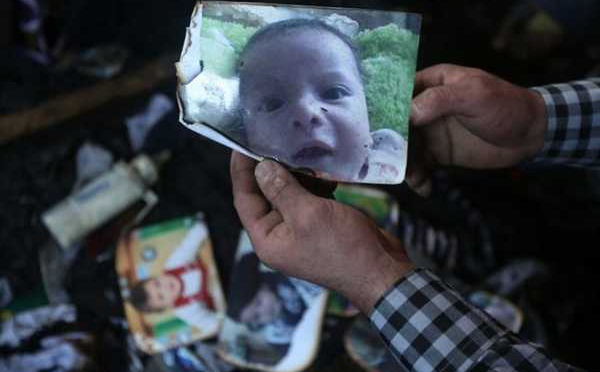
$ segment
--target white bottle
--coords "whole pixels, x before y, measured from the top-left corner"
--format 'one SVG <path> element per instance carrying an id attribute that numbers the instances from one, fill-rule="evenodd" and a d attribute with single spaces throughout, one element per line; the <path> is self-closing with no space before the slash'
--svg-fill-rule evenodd
<path id="1" fill-rule="evenodd" d="M 102 225 L 138 200 L 144 198 L 147 203 L 156 203 L 157 197 L 147 188 L 158 180 L 158 165 L 149 157 L 145 155 L 139 155 L 132 160 L 130 164 L 122 162 L 115 164 L 111 170 L 103 174 L 47 211 L 42 216 L 42 220 L 61 246 L 65 249 L 73 245 L 92 231 Z"/>

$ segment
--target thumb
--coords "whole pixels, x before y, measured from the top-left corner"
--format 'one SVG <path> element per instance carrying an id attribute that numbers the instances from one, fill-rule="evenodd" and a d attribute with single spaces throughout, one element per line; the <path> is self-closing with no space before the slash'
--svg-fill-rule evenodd
<path id="1" fill-rule="evenodd" d="M 270 202 L 274 209 L 278 210 L 285 220 L 293 216 L 298 207 L 304 205 L 313 198 L 313 195 L 303 188 L 293 176 L 286 169 L 276 162 L 270 160 L 266 160 L 259 163 L 255 169 L 255 175 L 258 185 L 266 199 Z"/>
<path id="2" fill-rule="evenodd" d="M 454 86 L 448 85 L 443 85 L 426 89 L 413 99 L 410 118 L 412 124 L 416 126 L 426 125 L 444 116 L 460 114 L 462 106 L 462 99 Z"/>

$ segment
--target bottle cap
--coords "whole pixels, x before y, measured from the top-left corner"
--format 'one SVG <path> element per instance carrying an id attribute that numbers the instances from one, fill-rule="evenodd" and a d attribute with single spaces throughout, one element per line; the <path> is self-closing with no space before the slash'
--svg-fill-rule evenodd
<path id="1" fill-rule="evenodd" d="M 136 173 L 141 177 L 145 184 L 150 185 L 154 183 L 158 180 L 158 170 L 152 159 L 146 155 L 142 154 L 135 157 L 131 162 L 131 166 Z"/>

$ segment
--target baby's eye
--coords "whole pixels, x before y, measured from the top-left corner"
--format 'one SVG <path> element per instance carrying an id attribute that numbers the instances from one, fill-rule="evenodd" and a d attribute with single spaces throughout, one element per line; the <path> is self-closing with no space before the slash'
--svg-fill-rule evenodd
<path id="1" fill-rule="evenodd" d="M 284 102 L 282 99 L 274 97 L 269 97 L 264 99 L 258 109 L 259 112 L 272 112 L 277 110 L 281 107 L 283 106 Z"/>
<path id="2" fill-rule="evenodd" d="M 332 100 L 337 100 L 350 95 L 350 90 L 343 86 L 334 86 L 325 90 L 321 95 L 323 99 Z"/>

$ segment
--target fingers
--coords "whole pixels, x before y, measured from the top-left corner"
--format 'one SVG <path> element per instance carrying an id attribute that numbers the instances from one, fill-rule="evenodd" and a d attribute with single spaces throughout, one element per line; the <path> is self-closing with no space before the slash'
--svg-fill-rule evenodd
<path id="1" fill-rule="evenodd" d="M 263 195 L 255 180 L 255 170 L 257 162 L 239 153 L 234 151 L 231 160 L 231 174 L 233 186 L 234 203 L 239 216 L 242 223 L 253 239 L 263 240 L 274 230 L 284 222 L 283 218 L 280 212 L 271 208 L 268 201 Z"/>
<path id="2" fill-rule="evenodd" d="M 259 163 L 255 170 L 255 175 L 260 189 L 266 198 L 281 214 L 285 220 L 291 220 L 295 219 L 298 208 L 305 205 L 313 200 L 314 196 L 304 189 L 290 173 L 280 165 L 273 161 L 267 160 Z"/>
<path id="3" fill-rule="evenodd" d="M 406 175 L 405 179 L 409 187 L 418 194 L 424 197 L 429 196 L 431 189 L 431 174 L 432 160 L 428 152 L 427 145 L 422 132 L 423 128 L 415 128 L 411 133 L 410 144 L 408 150 L 408 158 Z"/>
<path id="4" fill-rule="evenodd" d="M 440 86 L 429 88 L 424 91 L 413 99 L 412 103 L 410 119 L 413 126 L 420 126 L 428 124 L 438 119 L 446 116 L 460 114 L 463 106 L 463 98 L 455 86 L 449 85 Z"/>
<path id="5" fill-rule="evenodd" d="M 431 176 L 431 172 L 424 166 L 419 167 L 410 167 L 407 171 L 406 181 L 408 185 L 413 191 L 421 196 L 426 197 L 431 194 L 432 185 Z"/>
<path id="6" fill-rule="evenodd" d="M 263 240 L 269 236 L 275 229 L 282 226 L 285 222 L 281 214 L 277 209 L 273 209 L 264 216 L 256 221 L 252 224 L 246 227 L 251 237 L 258 240 L 259 242 Z M 255 246 L 255 248 L 257 251 L 263 246 Z"/>
<path id="7" fill-rule="evenodd" d="M 237 192 L 260 192 L 259 188 L 254 179 L 254 170 L 258 162 L 236 151 L 233 151 L 231 156 L 230 169 L 231 177 L 232 177 L 234 193 Z"/>
<path id="8" fill-rule="evenodd" d="M 231 174 L 233 186 L 234 202 L 238 214 L 243 225 L 254 243 L 257 254 L 264 253 L 264 250 L 271 246 L 267 243 L 272 233 L 286 230 L 285 222 L 281 214 L 278 210 L 271 208 L 268 201 L 263 195 L 259 188 L 255 178 L 255 170 L 257 162 L 239 153 L 234 151 L 231 160 Z"/>
<path id="9" fill-rule="evenodd" d="M 464 107 L 465 99 L 466 95 L 461 88 L 463 85 L 467 84 L 470 78 L 484 74 L 481 70 L 448 64 L 440 64 L 425 69 L 416 73 L 415 88 L 416 95 L 412 102 L 411 115 L 411 123 L 416 126 L 427 124 L 444 116 L 451 115 L 460 114 Z"/>
<path id="10" fill-rule="evenodd" d="M 268 202 L 261 193 L 255 179 L 254 173 L 255 167 L 257 162 L 235 151 L 232 153 L 230 171 L 232 179 L 233 189 L 234 203 L 242 224 L 247 228 L 255 224 L 262 218 L 268 214 L 271 209 Z"/>
<path id="11" fill-rule="evenodd" d="M 434 65 L 436 66 L 429 67 L 417 72 L 415 78 L 415 91 L 419 93 L 428 88 L 443 85 L 445 81 L 445 77 L 451 65 Z"/>
<path id="12" fill-rule="evenodd" d="M 432 187 L 432 183 L 431 178 L 424 178 L 420 180 L 415 182 L 414 182 L 408 179 L 407 180 L 408 185 L 409 185 L 414 192 L 422 197 L 427 197 L 431 195 Z"/>
<path id="13" fill-rule="evenodd" d="M 430 173 L 426 171 L 423 166 L 418 164 L 412 165 L 408 165 L 405 179 L 409 187 L 414 190 L 422 186 L 426 182 Z"/>
<path id="14" fill-rule="evenodd" d="M 428 197 L 431 192 L 431 182 L 430 173 L 422 169 L 415 169 L 410 172 L 407 172 L 406 182 L 411 189 L 418 194 L 424 197 Z"/>
<path id="15" fill-rule="evenodd" d="M 428 88 L 443 85 L 452 84 L 465 79 L 470 76 L 483 74 L 483 71 L 473 68 L 449 64 L 439 64 L 424 69 L 416 73 L 415 82 L 415 90 L 419 93 Z"/>

